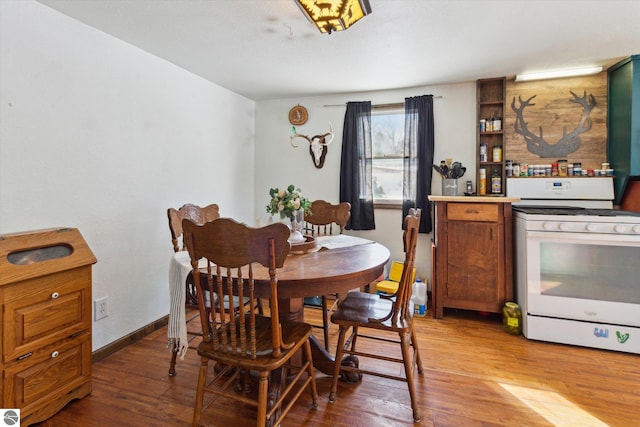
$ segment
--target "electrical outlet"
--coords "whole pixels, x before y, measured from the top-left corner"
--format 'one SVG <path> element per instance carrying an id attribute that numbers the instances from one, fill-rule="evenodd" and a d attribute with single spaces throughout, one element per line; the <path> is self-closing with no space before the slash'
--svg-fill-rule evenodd
<path id="1" fill-rule="evenodd" d="M 107 296 L 94 300 L 94 319 L 95 321 L 103 319 L 109 315 L 108 298 Z"/>

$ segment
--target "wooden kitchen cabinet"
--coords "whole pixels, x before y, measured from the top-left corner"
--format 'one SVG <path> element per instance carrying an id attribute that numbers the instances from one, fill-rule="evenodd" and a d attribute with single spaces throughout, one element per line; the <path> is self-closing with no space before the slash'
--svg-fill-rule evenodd
<path id="1" fill-rule="evenodd" d="M 608 126 L 607 158 L 611 166 L 615 171 L 614 175 L 615 205 L 620 205 L 627 180 L 631 177 L 640 175 L 640 55 L 633 55 L 608 68 L 608 112 L 607 116 Z"/>
<path id="2" fill-rule="evenodd" d="M 21 412 L 21 425 L 25 426 L 45 420 L 57 412 L 73 399 L 81 398 L 91 393 L 92 332 L 91 311 L 92 266 L 96 259 L 77 229 L 62 228 L 0 236 L 0 335 L 2 339 L 2 349 L 0 389 L 0 400 L 3 408 L 19 408 Z"/>
<path id="3" fill-rule="evenodd" d="M 434 305 L 434 314 L 436 318 L 442 318 L 445 307 L 500 313 L 505 302 L 513 300 L 512 233 L 511 202 L 519 199 L 501 197 L 503 198 L 429 196 L 430 200 L 435 202 L 435 274 L 432 292 L 435 292 Z"/>

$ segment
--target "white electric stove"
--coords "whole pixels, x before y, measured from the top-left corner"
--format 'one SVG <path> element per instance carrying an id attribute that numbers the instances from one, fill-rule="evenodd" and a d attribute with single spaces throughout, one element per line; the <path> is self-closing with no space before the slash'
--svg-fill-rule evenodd
<path id="1" fill-rule="evenodd" d="M 523 312 L 523 332 L 526 338 L 635 353 L 640 353 L 640 260 L 640 213 L 613 209 L 613 181 L 611 177 L 535 177 L 531 178 L 507 178 L 507 196 L 520 198 L 521 202 L 513 204 L 516 283 L 517 300 Z"/>

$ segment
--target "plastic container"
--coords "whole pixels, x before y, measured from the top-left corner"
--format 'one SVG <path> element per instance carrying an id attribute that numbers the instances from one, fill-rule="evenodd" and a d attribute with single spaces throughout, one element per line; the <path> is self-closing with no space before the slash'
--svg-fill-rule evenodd
<path id="1" fill-rule="evenodd" d="M 414 315 L 424 317 L 426 314 L 426 309 L 428 296 L 427 295 L 427 288 L 426 283 L 422 282 L 422 280 L 418 277 L 412 286 L 412 295 L 411 300 L 413 304 L 414 310 Z"/>
<path id="2" fill-rule="evenodd" d="M 511 302 L 506 302 L 503 308 L 503 327 L 504 331 L 510 334 L 515 335 L 520 335 L 522 332 L 522 313 L 517 303 Z"/>

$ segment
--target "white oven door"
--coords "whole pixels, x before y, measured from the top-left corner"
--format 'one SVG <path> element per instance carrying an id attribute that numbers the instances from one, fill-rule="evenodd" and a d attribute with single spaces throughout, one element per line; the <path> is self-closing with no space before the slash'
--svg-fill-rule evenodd
<path id="1" fill-rule="evenodd" d="M 640 235 L 614 235 L 553 232 L 526 231 L 526 254 L 527 312 L 531 315 L 633 326 L 640 326 Z"/>

